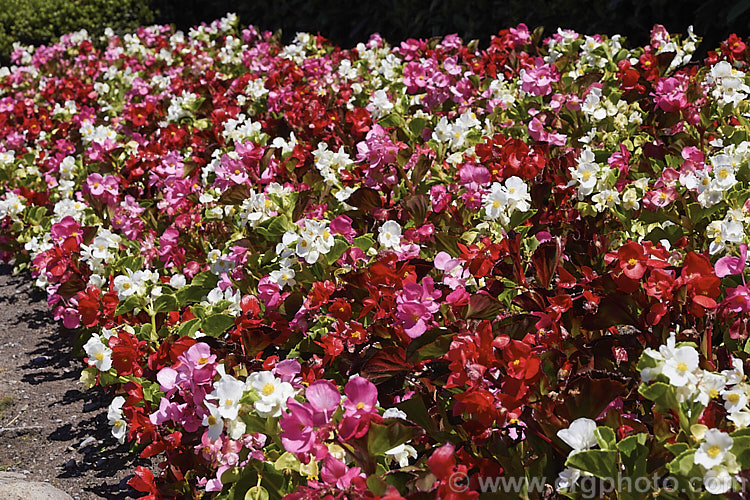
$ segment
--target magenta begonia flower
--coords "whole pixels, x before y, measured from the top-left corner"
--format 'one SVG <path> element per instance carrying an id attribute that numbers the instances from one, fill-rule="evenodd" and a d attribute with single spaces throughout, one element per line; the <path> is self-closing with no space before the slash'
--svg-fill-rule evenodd
<path id="1" fill-rule="evenodd" d="M 321 479 L 330 486 L 335 487 L 342 490 L 347 489 L 352 485 L 352 480 L 359 476 L 365 477 L 360 468 L 356 467 L 349 468 L 342 462 L 329 455 L 323 461 L 323 466 L 320 475 Z"/>
<path id="2" fill-rule="evenodd" d="M 305 392 L 306 397 L 315 410 L 329 414 L 337 409 L 341 400 L 341 396 L 336 386 L 327 380 L 318 380 L 309 385 Z"/>
<path id="3" fill-rule="evenodd" d="M 723 257 L 718 260 L 715 265 L 715 272 L 718 277 L 723 277 L 729 275 L 736 275 L 742 273 L 746 264 L 747 254 L 747 244 L 740 244 L 740 257 L 728 256 Z"/>
<path id="4" fill-rule="evenodd" d="M 93 173 L 88 176 L 86 182 L 86 186 L 89 192 L 92 196 L 97 197 L 101 196 L 104 192 L 105 188 L 104 181 L 103 177 L 97 173 Z"/>
<path id="5" fill-rule="evenodd" d="M 344 402 L 345 416 L 349 416 L 361 413 L 374 413 L 378 395 L 377 389 L 373 383 L 360 376 L 356 376 L 347 382 L 344 389 L 345 394 L 347 398 Z"/>
<path id="6" fill-rule="evenodd" d="M 284 414 L 279 422 L 282 431 L 280 435 L 284 448 L 291 453 L 305 453 L 311 451 L 315 442 L 316 436 L 313 427 L 313 419 L 314 413 L 312 405 L 298 402 L 290 397 L 287 401 L 287 406 L 290 413 Z"/>

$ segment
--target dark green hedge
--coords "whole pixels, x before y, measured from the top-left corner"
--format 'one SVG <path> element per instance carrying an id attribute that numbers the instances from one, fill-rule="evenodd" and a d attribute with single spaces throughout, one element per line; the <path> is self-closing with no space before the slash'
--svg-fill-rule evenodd
<path id="1" fill-rule="evenodd" d="M 530 27 L 544 26 L 548 35 L 558 27 L 570 28 L 583 33 L 623 34 L 635 45 L 646 43 L 650 29 L 655 23 L 664 24 L 670 32 L 684 33 L 689 25 L 693 25 L 696 33 L 705 39 L 699 52 L 715 47 L 732 32 L 745 36 L 750 35 L 750 0 L 402 0 L 381 0 L 358 2 L 334 0 L 0 0 L 0 61 L 7 62 L 13 41 L 37 44 L 49 43 L 61 34 L 85 28 L 93 35 L 100 35 L 108 25 L 120 34 L 149 23 L 174 24 L 183 29 L 219 18 L 227 12 L 237 12 L 242 24 L 252 24 L 271 31 L 281 29 L 287 41 L 298 31 L 319 33 L 346 48 L 366 39 L 371 33 L 378 32 L 393 44 L 408 38 L 423 38 L 458 32 L 465 40 L 476 39 L 485 44 L 498 30 L 524 22 Z"/>
<path id="2" fill-rule="evenodd" d="M 152 0 L 0 0 L 0 61 L 7 63 L 11 52 L 13 42 L 18 41 L 25 44 L 48 44 L 63 34 L 84 29 L 92 35 L 101 35 L 107 26 L 119 33 L 133 31 L 137 26 L 152 24 L 155 18 L 150 6 Z"/>
<path id="3" fill-rule="evenodd" d="M 647 43 L 651 27 L 656 23 L 665 25 L 670 32 L 685 33 L 689 25 L 693 25 L 696 33 L 704 38 L 703 49 L 714 48 L 733 31 L 744 37 L 750 35 L 750 0 L 406 0 L 382 0 L 358 2 L 335 0 L 154 0 L 152 4 L 159 22 L 174 23 L 184 29 L 200 21 L 208 21 L 227 11 L 237 12 L 242 24 L 251 24 L 274 31 L 281 28 L 285 39 L 290 39 L 296 31 L 318 32 L 340 45 L 348 47 L 365 40 L 372 32 L 378 32 L 392 43 L 408 38 L 421 38 L 458 32 L 465 40 L 476 39 L 485 44 L 498 30 L 524 22 L 530 27 L 544 26 L 547 34 L 554 32 L 557 27 L 570 28 L 582 33 L 623 34 L 634 44 Z"/>

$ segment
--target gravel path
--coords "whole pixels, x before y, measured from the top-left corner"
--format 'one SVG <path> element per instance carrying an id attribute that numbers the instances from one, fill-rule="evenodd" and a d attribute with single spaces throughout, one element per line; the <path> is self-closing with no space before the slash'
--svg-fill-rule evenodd
<path id="1" fill-rule="evenodd" d="M 83 363 L 73 352 L 75 337 L 52 320 L 42 293 L 34 289 L 29 275 L 12 276 L 10 266 L 0 265 L 0 471 L 23 473 L 28 480 L 49 482 L 79 500 L 136 498 L 139 494 L 126 485 L 135 466 L 141 464 L 129 454 L 126 445 L 119 445 L 109 432 L 106 415 L 108 404 L 112 398 L 99 388 L 86 391 L 78 380 Z"/>

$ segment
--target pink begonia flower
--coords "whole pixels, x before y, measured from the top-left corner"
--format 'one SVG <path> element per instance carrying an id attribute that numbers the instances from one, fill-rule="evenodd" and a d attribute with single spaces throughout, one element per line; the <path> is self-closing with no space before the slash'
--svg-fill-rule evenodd
<path id="1" fill-rule="evenodd" d="M 290 397 L 287 401 L 287 407 L 290 413 L 283 415 L 279 422 L 282 431 L 280 435 L 284 448 L 291 453 L 306 453 L 310 451 L 315 443 L 316 437 L 313 426 L 314 408 L 308 403 L 301 403 Z"/>
<path id="2" fill-rule="evenodd" d="M 329 455 L 323 461 L 323 466 L 320 473 L 321 480 L 333 487 L 343 490 L 350 488 L 352 485 L 352 480 L 357 477 L 366 478 L 360 467 L 355 467 L 349 468 L 342 462 Z"/>
<path id="3" fill-rule="evenodd" d="M 88 191 L 92 196 L 96 197 L 100 197 L 104 193 L 104 189 L 103 178 L 100 174 L 96 173 L 91 173 L 88 177 L 86 181 L 86 186 Z"/>
<path id="4" fill-rule="evenodd" d="M 83 240 L 83 236 L 80 224 L 71 216 L 65 216 L 61 221 L 52 225 L 50 231 L 51 239 L 59 243 L 61 243 L 70 237 L 74 237 L 79 244 Z"/>
<path id="5" fill-rule="evenodd" d="M 397 308 L 396 317 L 402 321 L 405 332 L 411 338 L 416 338 L 422 335 L 433 321 L 432 314 L 438 311 L 440 306 L 435 300 L 441 298 L 441 292 L 434 289 L 434 283 L 432 278 L 428 276 L 423 279 L 421 285 L 414 283 L 408 283 L 404 284 L 402 292 L 397 298 Z"/>
<path id="6" fill-rule="evenodd" d="M 280 288 L 279 285 L 272 281 L 269 276 L 264 276 L 260 281 L 258 287 L 258 296 L 264 303 L 267 307 L 274 308 L 278 306 L 281 302 Z"/>
<path id="7" fill-rule="evenodd" d="M 223 486 L 220 478 L 223 473 L 227 470 L 231 468 L 229 465 L 223 465 L 217 469 L 216 477 L 212 479 L 207 481 L 205 489 L 208 492 L 217 492 L 222 490 Z"/>
<path id="8" fill-rule="evenodd" d="M 459 286 L 446 296 L 446 302 L 453 305 L 468 305 L 470 295 L 463 286 Z"/>
<path id="9" fill-rule="evenodd" d="M 527 68 L 523 70 L 521 89 L 525 92 L 535 96 L 549 95 L 552 91 L 551 84 L 558 81 L 560 77 L 558 72 L 555 67 L 544 62 L 543 58 L 536 58 L 534 68 Z"/>
<path id="10" fill-rule="evenodd" d="M 490 182 L 490 173 L 486 167 L 472 163 L 466 163 L 459 168 L 459 183 L 467 187 L 468 189 L 477 190 L 486 185 Z"/>
<path id="11" fill-rule="evenodd" d="M 718 260 L 715 265 L 715 272 L 718 277 L 724 277 L 728 275 L 734 275 L 741 274 L 745 267 L 747 259 L 747 244 L 740 244 L 740 257 L 728 256 L 723 257 Z"/>
<path id="12" fill-rule="evenodd" d="M 345 215 L 341 215 L 331 220 L 329 226 L 330 232 L 334 234 L 339 234 L 343 236 L 351 244 L 353 240 L 357 235 L 356 231 L 352 227 L 352 219 Z"/>
<path id="13" fill-rule="evenodd" d="M 278 362 L 272 370 L 275 376 L 279 377 L 284 382 L 292 382 L 295 376 L 301 372 L 301 365 L 296 359 L 289 359 Z"/>
<path id="14" fill-rule="evenodd" d="M 305 392 L 305 396 L 316 411 L 322 412 L 328 415 L 332 414 L 339 406 L 341 396 L 336 386 L 332 383 L 326 380 L 317 380 L 308 386 Z"/>
<path id="15" fill-rule="evenodd" d="M 557 146 L 564 146 L 566 142 L 566 136 L 563 134 L 552 133 L 545 130 L 543 122 L 538 118 L 534 116 L 528 126 L 528 130 L 531 137 L 538 142 L 545 142 Z"/>
<path id="16" fill-rule="evenodd" d="M 750 312 L 750 286 L 742 285 L 735 288 L 727 288 L 727 298 L 722 302 L 721 307 L 736 313 L 745 313 Z"/>
<path id="17" fill-rule="evenodd" d="M 685 78 L 669 77 L 658 81 L 654 92 L 652 93 L 656 106 L 666 112 L 675 112 L 687 106 L 687 98 L 685 93 L 687 89 L 687 81 Z"/>
<path id="18" fill-rule="evenodd" d="M 378 394 L 376 386 L 368 380 L 360 376 L 355 376 L 346 383 L 344 391 L 346 398 L 343 404 L 345 409 L 344 416 L 351 416 L 364 413 L 367 414 L 376 412 L 376 407 Z"/>
<path id="19" fill-rule="evenodd" d="M 448 194 L 447 189 L 444 185 L 440 184 L 431 187 L 430 193 L 430 197 L 432 205 L 432 209 L 435 213 L 439 213 L 447 208 L 451 200 L 450 194 Z"/>
<path id="20" fill-rule="evenodd" d="M 411 338 L 416 338 L 422 335 L 427 329 L 432 317 L 432 315 L 423 304 L 414 302 L 399 304 L 396 315 L 396 317 L 402 321 L 405 333 Z"/>

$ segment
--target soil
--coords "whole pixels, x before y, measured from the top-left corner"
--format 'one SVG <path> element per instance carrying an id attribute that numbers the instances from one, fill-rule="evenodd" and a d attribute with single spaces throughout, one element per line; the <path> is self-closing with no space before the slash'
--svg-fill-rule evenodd
<path id="1" fill-rule="evenodd" d="M 106 414 L 112 397 L 98 387 L 86 391 L 79 379 L 84 363 L 74 352 L 75 334 L 66 330 L 52 319 L 43 293 L 34 287 L 30 275 L 12 276 L 10 266 L 0 264 L 0 470 L 25 474 L 28 480 L 48 482 L 79 500 L 136 498 L 141 495 L 126 484 L 133 474 L 136 465 L 150 465 L 149 461 L 141 461 L 128 452 L 127 444 L 121 446 L 111 435 Z"/>

